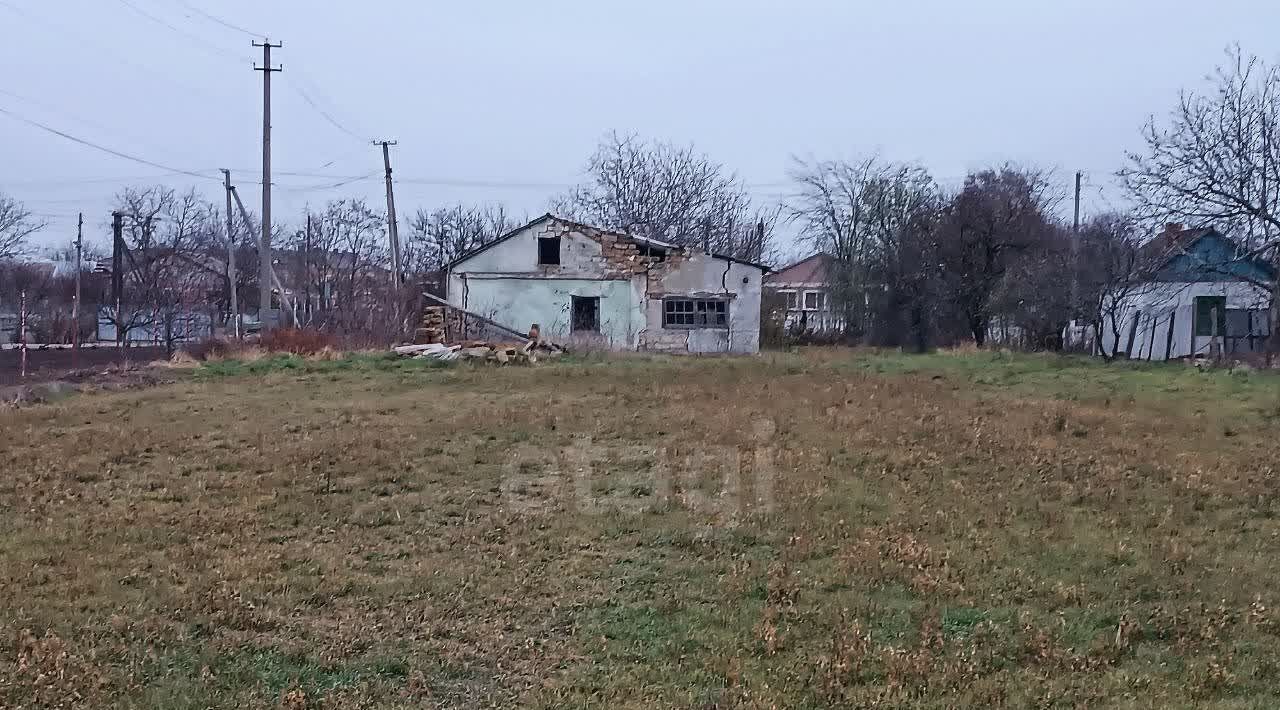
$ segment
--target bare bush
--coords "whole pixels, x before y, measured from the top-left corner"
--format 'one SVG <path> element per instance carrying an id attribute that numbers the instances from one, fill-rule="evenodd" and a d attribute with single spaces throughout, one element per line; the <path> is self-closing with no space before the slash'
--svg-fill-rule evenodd
<path id="1" fill-rule="evenodd" d="M 659 142 L 645 142 L 636 137 L 612 133 L 603 140 L 587 163 L 588 182 L 575 188 L 554 201 L 554 208 L 565 216 L 597 226 L 688 247 L 700 248 L 758 262 L 772 255 L 772 238 L 778 215 L 777 210 L 756 208 L 740 178 L 696 149 Z"/>

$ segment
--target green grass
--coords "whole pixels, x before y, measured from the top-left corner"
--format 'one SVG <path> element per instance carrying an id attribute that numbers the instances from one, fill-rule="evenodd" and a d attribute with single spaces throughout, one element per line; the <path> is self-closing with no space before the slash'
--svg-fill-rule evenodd
<path id="1" fill-rule="evenodd" d="M 978 392 L 998 390 L 1020 395 L 1089 402 L 1188 403 L 1203 407 L 1243 408 L 1247 412 L 1280 418 L 1280 374 L 1240 368 L 1196 368 L 1182 362 L 1154 363 L 1131 361 L 1106 362 L 1101 359 L 1075 355 L 1025 354 L 997 351 L 953 352 L 943 351 L 920 355 L 888 351 L 879 351 L 848 359 L 848 366 L 856 370 L 883 375 L 917 375 L 940 376 L 950 383 L 969 387 Z"/>
<path id="2" fill-rule="evenodd" d="M 297 689 L 311 699 L 371 685 L 397 686 L 403 684 L 409 672 L 407 662 L 391 657 L 373 657 L 336 663 L 326 663 L 300 652 L 288 653 L 274 649 L 246 647 L 224 654 L 207 654 L 197 647 L 178 647 L 148 659 L 139 679 L 147 689 L 139 699 L 139 707 L 161 707 L 175 710 L 205 708 L 236 697 L 266 699 L 276 699 L 287 691 Z"/>

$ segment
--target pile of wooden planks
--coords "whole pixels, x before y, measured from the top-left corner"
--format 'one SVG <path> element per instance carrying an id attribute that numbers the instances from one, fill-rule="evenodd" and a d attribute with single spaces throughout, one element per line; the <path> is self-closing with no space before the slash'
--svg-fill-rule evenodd
<path id="1" fill-rule="evenodd" d="M 544 340 L 531 340 L 526 343 L 497 343 L 481 341 L 471 341 L 460 344 L 448 345 L 441 343 L 435 343 L 408 345 L 394 348 L 394 352 L 404 357 L 420 359 L 432 359 L 444 361 L 459 361 L 490 362 L 498 364 L 535 364 L 540 360 L 549 359 L 561 356 L 565 351 L 557 345 Z"/>

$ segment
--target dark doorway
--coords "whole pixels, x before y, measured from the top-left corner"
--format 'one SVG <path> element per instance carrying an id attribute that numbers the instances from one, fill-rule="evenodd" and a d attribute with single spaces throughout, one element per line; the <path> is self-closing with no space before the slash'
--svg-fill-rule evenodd
<path id="1" fill-rule="evenodd" d="M 600 332 L 599 317 L 599 297 L 585 297 L 573 296 L 572 300 L 571 327 L 572 332 L 591 332 L 596 333 Z"/>

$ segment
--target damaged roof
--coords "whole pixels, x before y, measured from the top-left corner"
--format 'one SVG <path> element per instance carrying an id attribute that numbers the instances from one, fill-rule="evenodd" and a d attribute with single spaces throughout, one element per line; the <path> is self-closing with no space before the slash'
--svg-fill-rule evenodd
<path id="1" fill-rule="evenodd" d="M 672 250 L 679 250 L 684 248 L 679 245 L 623 232 L 589 225 L 563 218 L 548 213 L 510 231 L 493 241 L 468 251 L 455 259 L 445 266 L 446 271 L 467 260 L 495 246 L 512 238 L 529 228 L 550 220 L 559 222 L 581 230 L 588 230 L 621 238 L 649 247 Z M 758 268 L 767 273 L 770 271 L 769 267 L 759 263 L 720 253 L 710 253 L 712 257 Z"/>
<path id="2" fill-rule="evenodd" d="M 830 281 L 829 268 L 835 257 L 827 253 L 819 252 L 770 274 L 765 285 L 776 286 L 782 286 L 786 284 L 825 284 Z"/>

